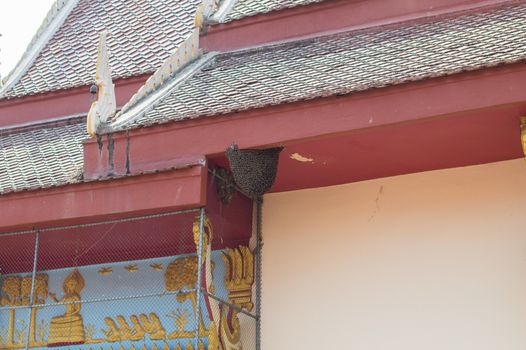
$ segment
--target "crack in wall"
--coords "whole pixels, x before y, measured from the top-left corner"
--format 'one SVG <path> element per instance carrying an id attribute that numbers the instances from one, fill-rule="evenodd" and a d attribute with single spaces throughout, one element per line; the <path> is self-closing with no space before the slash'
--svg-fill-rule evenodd
<path id="1" fill-rule="evenodd" d="M 378 191 L 377 195 L 375 199 L 375 207 L 371 215 L 368 220 L 368 222 L 371 222 L 376 216 L 380 209 L 379 200 L 380 202 L 380 197 L 382 196 L 383 192 L 383 185 L 381 185 Z"/>
<path id="2" fill-rule="evenodd" d="M 107 147 L 108 153 L 108 166 L 109 164 L 108 175 L 110 177 L 114 175 L 114 141 L 113 136 L 110 132 L 107 136 L 108 143 Z"/>
<path id="3" fill-rule="evenodd" d="M 125 162 L 126 172 L 127 175 L 131 174 L 130 161 L 130 156 L 129 158 L 130 152 L 130 147 L 131 141 L 129 135 L 129 130 L 126 130 L 126 158 Z"/>

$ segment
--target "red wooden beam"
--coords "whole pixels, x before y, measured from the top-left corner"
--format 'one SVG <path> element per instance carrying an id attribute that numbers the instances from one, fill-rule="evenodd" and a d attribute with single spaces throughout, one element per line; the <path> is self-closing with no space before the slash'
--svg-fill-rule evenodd
<path id="1" fill-rule="evenodd" d="M 186 121 L 130 131 L 128 136 L 124 133 L 114 134 L 114 175 L 124 172 L 127 156 L 131 175 L 138 175 L 142 173 L 180 165 L 189 160 L 220 155 L 234 141 L 242 148 L 261 147 L 282 143 L 293 144 L 309 140 L 328 139 L 349 133 L 374 131 L 378 127 L 400 126 L 437 118 L 448 118 L 450 126 L 441 130 L 454 130 L 456 135 L 463 134 L 456 126 L 469 128 L 471 123 L 457 123 L 465 113 L 487 115 L 489 111 L 497 109 L 515 111 L 519 115 L 526 112 L 525 84 L 526 80 L 526 63 L 507 66 L 369 91 L 352 95 L 314 100 L 238 113 L 232 115 Z M 204 167 L 198 166 L 184 170 L 170 171 L 157 174 L 125 177 L 108 181 L 95 181 L 49 189 L 0 196 L 0 211 L 2 215 L 2 230 L 88 221 L 117 216 L 137 215 L 200 206 L 206 204 Z M 95 178 L 107 176 L 106 159 L 100 159 L 96 140 L 89 140 L 85 145 L 85 172 Z M 459 152 L 466 152 L 460 147 L 454 157 L 441 159 L 441 167 L 462 166 L 457 161 Z M 518 123 L 516 133 L 509 128 L 509 118 L 506 116 L 505 131 L 496 133 L 502 137 L 519 138 Z M 498 154 L 503 159 L 517 157 L 516 147 L 505 147 L 506 154 Z M 497 113 L 491 118 L 499 118 Z M 486 140 L 493 143 L 499 140 Z"/>
<path id="2" fill-rule="evenodd" d="M 340 97 L 327 98 L 247 111 L 225 116 L 192 120 L 133 130 L 127 135 L 123 132 L 113 135 L 114 149 L 113 155 L 116 172 L 126 171 L 122 166 L 128 158 L 132 174 L 137 166 L 140 171 L 156 170 L 160 164 L 169 164 L 182 159 L 202 154 L 209 156 L 223 154 L 224 150 L 235 141 L 241 148 L 261 147 L 339 135 L 360 130 L 423 120 L 431 118 L 447 117 L 509 105 L 517 105 L 515 110 L 526 112 L 525 84 L 526 80 L 526 63 L 512 65 L 368 91 Z M 84 144 L 85 174 L 89 179 L 104 176 L 108 173 L 107 161 L 100 158 L 98 144 L 93 138 Z"/>
<path id="3" fill-rule="evenodd" d="M 282 41 L 343 31 L 367 28 L 427 17 L 439 16 L 454 12 L 464 13 L 478 10 L 482 7 L 493 7 L 512 2 L 511 0 L 432 0 L 406 1 L 390 1 L 387 5 L 385 0 L 333 0 L 269 13 L 246 18 L 224 24 L 212 25 L 200 39 L 200 44 L 206 51 L 228 51 Z"/>
<path id="4" fill-rule="evenodd" d="M 198 165 L 184 169 L 140 176 L 133 176 L 110 180 L 88 182 L 75 185 L 71 185 L 34 191 L 14 193 L 0 196 L 1 232 L 89 222 L 120 217 L 134 216 L 154 213 L 200 207 L 206 203 L 206 166 Z"/>
<path id="5" fill-rule="evenodd" d="M 84 86 L 61 91 L 57 91 L 24 97 L 5 100 L 0 100 L 0 127 L 29 124 L 41 121 L 80 114 L 87 114 L 92 102 L 88 86 Z M 131 97 L 144 83 L 148 76 L 143 75 L 137 77 L 115 81 L 116 88 L 117 106 L 123 106 Z"/>

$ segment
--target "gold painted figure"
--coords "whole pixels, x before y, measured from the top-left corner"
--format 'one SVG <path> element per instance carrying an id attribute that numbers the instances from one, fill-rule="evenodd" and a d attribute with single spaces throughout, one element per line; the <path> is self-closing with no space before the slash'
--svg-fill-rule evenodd
<path id="1" fill-rule="evenodd" d="M 109 328 L 106 330 L 101 330 L 102 333 L 107 337 L 107 341 L 110 342 L 114 342 L 121 341 L 121 338 L 120 333 L 117 326 L 115 322 L 112 318 L 108 317 L 107 316 L 104 320 Z"/>
<path id="2" fill-rule="evenodd" d="M 138 318 L 136 315 L 132 315 L 131 317 L 130 315 L 130 320 L 133 326 L 131 332 L 131 340 L 135 341 L 139 340 L 143 340 L 145 336 L 145 331 L 140 323 Z"/>
<path id="3" fill-rule="evenodd" d="M 144 314 L 140 314 L 140 319 L 143 325 L 144 330 L 150 335 L 150 340 L 166 340 L 166 331 L 162 325 L 158 316 L 154 313 L 150 313 L 149 318 Z"/>
<path id="4" fill-rule="evenodd" d="M 82 316 L 80 315 L 81 307 L 80 303 L 81 298 L 80 294 L 84 287 L 84 279 L 78 270 L 76 269 L 65 278 L 63 285 L 64 294 L 60 301 L 53 292 L 49 294 L 50 298 L 56 302 L 65 303 L 71 303 L 66 305 L 66 311 L 63 315 L 52 318 L 50 322 L 50 329 L 48 342 L 48 346 L 83 344 L 85 341 L 84 329 Z"/>
<path id="5" fill-rule="evenodd" d="M 120 336 L 122 340 L 131 340 L 132 332 L 124 317 L 122 315 L 118 315 L 116 318 L 117 322 L 119 325 L 119 330 Z"/>

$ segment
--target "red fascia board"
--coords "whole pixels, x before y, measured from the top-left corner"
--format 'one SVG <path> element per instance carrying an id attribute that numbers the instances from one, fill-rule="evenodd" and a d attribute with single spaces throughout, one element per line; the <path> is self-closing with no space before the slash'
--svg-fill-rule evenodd
<path id="1" fill-rule="evenodd" d="M 195 166 L 189 168 L 152 174 L 99 181 L 94 181 L 33 191 L 14 193 L 0 196 L 0 211 L 2 213 L 1 232 L 65 225 L 131 216 L 201 207 L 206 203 L 207 166 Z"/>
<path id="2" fill-rule="evenodd" d="M 464 14 L 468 12 L 474 12 L 483 8 L 487 9 L 517 2 L 516 0 L 430 0 L 408 1 L 391 1 L 387 5 L 385 0 L 334 0 L 282 10 L 245 18 L 223 24 L 218 24 L 210 26 L 200 39 L 200 45 L 207 51 L 219 51 L 224 52 L 284 41 L 345 31 L 375 27 L 430 17 L 442 16 L 452 13 Z"/>
<path id="3" fill-rule="evenodd" d="M 365 129 L 424 120 L 430 118 L 452 116 L 470 111 L 485 110 L 506 105 L 518 105 L 526 112 L 526 62 L 511 65 L 454 75 L 336 97 L 325 98 L 236 113 L 231 115 L 175 122 L 132 130 L 127 134 L 123 132 L 112 135 L 115 144 L 114 163 L 124 163 L 127 156 L 131 159 L 140 159 L 142 168 L 148 168 L 147 161 L 153 167 L 169 160 L 200 154 L 208 157 L 223 154 L 226 148 L 234 142 L 241 148 L 260 147 L 331 136 Z M 101 171 L 96 161 L 89 161 L 98 158 L 98 146 L 96 140 L 89 140 L 84 144 L 85 172 L 95 174 Z M 123 152 L 129 142 L 128 155 Z"/>
<path id="4" fill-rule="evenodd" d="M 92 96 L 89 92 L 89 86 L 83 86 L 66 90 L 51 92 L 35 95 L 9 99 L 0 100 L 0 128 L 3 127 L 28 124 L 51 119 L 80 114 L 87 114 L 90 108 L 92 101 Z M 118 106 L 123 106 L 144 83 L 148 77 L 148 74 L 126 79 L 120 79 L 115 82 L 116 97 Z"/>
<path id="5" fill-rule="evenodd" d="M 128 150 L 133 170 L 133 159 L 140 159 L 143 169 L 155 168 L 157 164 L 170 164 L 174 159 L 188 157 L 201 160 L 205 156 L 221 155 L 233 141 L 242 148 L 257 147 L 324 138 L 356 131 L 391 125 L 397 125 L 446 116 L 452 118 L 467 111 L 485 111 L 501 106 L 516 106 L 519 113 L 526 113 L 526 97 L 524 88 L 526 80 L 526 62 L 506 66 L 363 92 L 351 95 L 313 100 L 238 113 L 232 115 L 191 120 L 137 129 L 112 135 L 115 143 L 115 163 L 124 164 L 126 143 L 130 143 Z M 2 214 L 2 231 L 61 224 L 112 217 L 118 215 L 137 215 L 202 206 L 206 203 L 205 187 L 206 181 L 205 167 L 198 166 L 192 168 L 149 175 L 133 176 L 117 180 L 95 181 L 49 189 L 16 193 L 0 196 L 0 210 Z M 96 140 L 91 139 L 83 145 L 86 159 L 96 159 L 99 151 Z M 87 167 L 97 165 L 86 162 Z"/>

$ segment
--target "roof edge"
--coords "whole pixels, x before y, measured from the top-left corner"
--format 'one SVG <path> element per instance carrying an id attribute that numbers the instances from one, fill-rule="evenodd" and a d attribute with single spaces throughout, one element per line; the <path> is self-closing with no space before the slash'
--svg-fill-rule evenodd
<path id="1" fill-rule="evenodd" d="M 145 83 L 130 99 L 123 107 L 120 114 L 124 114 L 125 113 L 139 103 L 142 99 L 163 86 L 165 82 L 176 76 L 178 72 L 186 66 L 190 62 L 201 56 L 201 51 L 199 48 L 199 28 L 194 28 L 192 32 L 185 39 L 174 52 L 169 55 L 158 69 L 149 77 Z"/>
<path id="2" fill-rule="evenodd" d="M 222 14 L 221 21 L 216 24 L 224 24 L 252 17 L 269 14 L 269 13 L 278 12 L 285 10 L 301 7 L 309 6 L 313 5 L 327 1 L 328 0 L 313 0 L 307 3 L 303 3 L 295 4 L 297 3 L 286 4 L 282 7 L 275 8 L 271 9 L 264 9 L 258 12 L 247 14 L 242 14 L 236 17 L 235 13 L 233 18 L 232 15 L 235 11 L 234 12 L 235 8 L 239 1 L 237 0 L 225 0 L 224 6 L 229 4 L 227 3 L 232 3 L 231 6 L 226 9 L 226 13 Z"/>
<path id="3" fill-rule="evenodd" d="M 0 127 L 0 136 L 36 130 L 59 127 L 67 125 L 85 123 L 86 116 L 85 112 L 80 114 L 77 114 L 61 117 L 46 120 L 37 122 L 36 123 L 32 122 L 4 127 Z"/>
<path id="4" fill-rule="evenodd" d="M 2 82 L 0 82 L 0 98 L 15 85 L 26 72 L 27 72 L 42 50 L 66 20 L 73 9 L 80 0 L 56 0 L 53 4 L 36 33 L 27 47 L 21 58 L 16 65 Z"/>
<path id="5" fill-rule="evenodd" d="M 170 80 L 161 85 L 159 88 L 144 96 L 142 98 L 131 105 L 126 110 L 122 109 L 111 124 L 111 131 L 122 131 L 135 120 L 144 114 L 147 110 L 170 94 L 175 87 L 184 82 L 191 77 L 214 58 L 219 53 L 215 52 L 211 52 L 203 55 L 198 58 L 191 63 L 184 67 Z"/>

